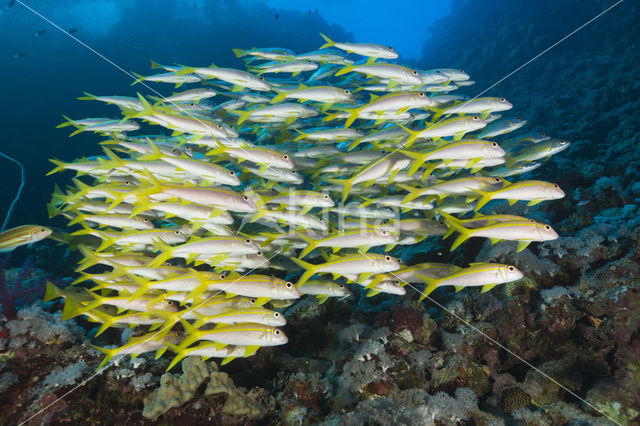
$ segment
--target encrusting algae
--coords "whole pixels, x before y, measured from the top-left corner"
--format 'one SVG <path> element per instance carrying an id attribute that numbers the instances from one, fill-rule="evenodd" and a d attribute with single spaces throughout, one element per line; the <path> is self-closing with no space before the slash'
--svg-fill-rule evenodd
<path id="1" fill-rule="evenodd" d="M 51 215 L 63 215 L 80 228 L 71 234 L 84 259 L 79 265 L 77 285 L 61 290 L 49 285 L 46 299 L 65 298 L 64 319 L 82 315 L 101 325 L 98 335 L 110 327 L 143 326 L 147 333 L 116 349 L 100 349 L 106 356 L 100 368 L 115 356 L 155 351 L 159 357 L 168 349 L 176 354 L 170 367 L 189 355 L 222 358 L 222 363 L 253 355 L 260 347 L 287 344 L 284 315 L 276 310 L 307 294 L 323 302 L 330 297 L 349 297 L 349 286 L 362 285 L 371 296 L 380 292 L 403 295 L 405 283 L 424 283 L 422 299 L 439 286 L 482 286 L 482 291 L 524 277 L 515 266 L 489 263 L 462 267 L 434 262 L 407 266 L 391 254 L 395 246 L 418 244 L 427 237 L 457 235 L 452 250 L 471 237 L 518 241 L 518 251 L 532 242 L 558 238 L 552 227 L 518 215 L 487 215 L 477 212 L 490 200 L 527 201 L 531 205 L 565 196 L 556 183 L 511 178 L 539 166 L 538 161 L 567 148 L 568 142 L 523 134 L 502 145 L 490 139 L 522 127 L 527 121 L 500 115 L 513 107 L 505 98 L 470 98 L 452 93 L 473 83 L 465 72 L 446 68 L 423 71 L 388 62 L 398 57 L 393 48 L 372 44 L 336 43 L 323 36 L 327 43 L 318 51 L 297 55 L 285 48 L 234 50 L 246 62 L 247 71 L 228 68 L 151 65 L 166 72 L 135 81 L 202 85 L 165 97 L 86 96 L 80 99 L 114 104 L 122 111 L 122 119 L 68 119 L 63 125 L 77 128 L 72 134 L 90 131 L 108 137 L 100 143 L 105 154 L 64 163 L 53 159 L 55 171 L 72 170 L 78 174 L 64 192 L 56 187 L 49 209 Z M 274 276 L 297 271 L 302 273 L 296 284 Z"/>

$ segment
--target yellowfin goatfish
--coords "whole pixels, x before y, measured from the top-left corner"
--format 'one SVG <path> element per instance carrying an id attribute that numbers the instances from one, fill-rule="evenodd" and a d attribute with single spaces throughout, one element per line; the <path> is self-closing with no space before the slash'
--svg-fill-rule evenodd
<path id="1" fill-rule="evenodd" d="M 301 294 L 315 295 L 318 298 L 319 304 L 322 304 L 331 297 L 347 297 L 351 295 L 351 293 L 344 285 L 331 282 L 317 280 L 319 281 L 308 281 L 298 287 Z"/>
<path id="2" fill-rule="evenodd" d="M 454 242 L 451 248 L 452 251 L 468 238 L 475 237 L 483 237 L 488 238 L 494 243 L 501 240 L 518 240 L 518 246 L 517 251 L 519 252 L 525 249 L 531 241 L 550 241 L 558 238 L 558 234 L 553 229 L 550 225 L 527 221 L 502 221 L 484 226 L 471 229 L 465 228 L 459 220 L 445 213 L 441 212 L 441 214 L 453 229 L 461 234 Z"/>
<path id="3" fill-rule="evenodd" d="M 393 48 L 379 44 L 335 42 L 322 34 L 326 44 L 318 50 L 298 54 L 287 48 L 271 47 L 233 50 L 243 62 L 243 69 L 152 64 L 161 73 L 135 80 L 194 85 L 167 96 L 86 95 L 81 98 L 107 104 L 118 117 L 69 119 L 58 127 L 104 135 L 101 154 L 68 162 L 52 160 L 56 167 L 49 173 L 70 170 L 77 174 L 66 188 L 56 186 L 48 210 L 51 217 L 66 218 L 73 229 L 58 239 L 80 249 L 77 285 L 61 290 L 48 285 L 46 298 L 64 297 L 63 319 L 81 315 L 98 324 L 98 335 L 111 327 L 139 326 L 145 335 L 156 330 L 152 341 L 105 351 L 106 359 L 122 353 L 155 350 L 158 357 L 168 348 L 176 353 L 170 367 L 188 355 L 221 358 L 223 363 L 253 355 L 260 347 L 287 343 L 284 314 L 262 307 L 285 308 L 306 297 L 320 301 L 348 297 L 353 286 L 361 286 L 367 297 L 381 294 L 405 296 L 409 283 L 426 283 L 426 295 L 439 286 L 482 286 L 483 290 L 524 276 L 513 266 L 489 263 L 461 268 L 453 264 L 421 263 L 405 266 L 395 253 L 412 253 L 419 242 L 456 235 L 452 249 L 470 238 L 517 241 L 519 251 L 533 241 L 547 241 L 558 237 L 553 227 L 517 215 L 473 213 L 492 200 L 527 200 L 531 205 L 565 196 L 558 185 L 540 180 L 521 180 L 516 177 L 570 146 L 564 139 L 552 139 L 540 132 L 522 133 L 504 141 L 496 138 L 524 126 L 527 120 L 501 116 L 513 106 L 504 97 L 470 97 L 462 93 L 475 83 L 465 71 L 456 68 L 416 69 L 392 61 L 399 57 Z M 47 235 L 19 240 L 14 229 L 1 235 L 5 251 Z M 347 54 L 362 56 L 357 62 L 347 58 Z M 434 240 L 422 248 L 436 247 Z"/>
<path id="4" fill-rule="evenodd" d="M 360 55 L 372 58 L 395 59 L 399 56 L 397 53 L 392 47 L 379 45 L 370 43 L 359 43 L 335 42 L 328 38 L 328 37 L 321 33 L 320 34 L 326 43 L 320 48 L 323 49 L 329 47 L 335 47 L 350 53 L 354 53 Z"/>
<path id="5" fill-rule="evenodd" d="M 488 291 L 496 285 L 518 280 L 523 277 L 523 273 L 513 266 L 489 263 L 484 264 L 471 264 L 470 267 L 461 269 L 451 274 L 441 278 L 433 278 L 423 274 L 423 279 L 427 285 L 419 300 L 426 298 L 432 291 L 441 286 L 454 286 L 457 292 L 468 286 L 482 286 L 482 292 Z"/>
<path id="6" fill-rule="evenodd" d="M 370 275 L 375 273 L 388 272 L 394 271 L 400 268 L 401 260 L 388 255 L 372 254 L 350 254 L 352 255 L 340 256 L 331 255 L 327 263 L 316 265 L 312 264 L 293 258 L 292 260 L 301 267 L 305 269 L 305 271 L 299 280 L 297 286 L 304 284 L 313 275 L 317 273 L 329 273 L 335 276 L 358 274 Z"/>

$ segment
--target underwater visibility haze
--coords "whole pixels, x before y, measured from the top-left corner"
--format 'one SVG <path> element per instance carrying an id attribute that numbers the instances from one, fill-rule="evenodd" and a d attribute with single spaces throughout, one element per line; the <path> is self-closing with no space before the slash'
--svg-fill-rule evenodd
<path id="1" fill-rule="evenodd" d="M 0 424 L 206 424 L 441 425 L 638 424 L 640 420 L 640 181 L 640 4 L 631 0 L 543 1 L 457 0 L 414 2 L 231 0 L 131 1 L 6 1 L 0 10 L 0 59 L 6 100 L 2 115 L 0 269 Z"/>

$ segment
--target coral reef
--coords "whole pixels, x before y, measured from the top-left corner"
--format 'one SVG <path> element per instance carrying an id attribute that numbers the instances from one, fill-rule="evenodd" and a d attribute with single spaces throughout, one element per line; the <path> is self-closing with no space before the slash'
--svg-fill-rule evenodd
<path id="1" fill-rule="evenodd" d="M 284 311 L 290 343 L 223 366 L 188 356 L 182 364 L 182 372 L 164 373 L 169 362 L 146 353 L 134 359 L 125 358 L 64 397 L 100 363 L 101 356 L 84 341 L 93 324 L 81 320 L 60 322 L 60 303 L 49 303 L 16 310 L 16 319 L 0 323 L 0 410 L 3 422 L 15 424 L 33 417 L 40 424 L 245 424 L 404 425 L 427 424 L 591 424 L 637 424 L 640 420 L 640 223 L 640 174 L 637 70 L 640 60 L 631 25 L 640 21 L 639 5 L 625 1 L 622 7 L 540 59 L 500 84 L 500 92 L 509 93 L 524 115 L 548 126 L 544 132 L 567 135 L 573 144 L 564 158 L 551 158 L 544 168 L 562 183 L 570 197 L 554 206 L 518 207 L 517 213 L 552 223 L 563 238 L 515 252 L 515 244 L 472 241 L 461 251 L 448 253 L 449 246 L 433 239 L 396 251 L 406 261 L 510 261 L 527 274 L 525 279 L 485 293 L 438 288 L 425 302 L 418 302 L 418 293 L 407 286 L 406 297 L 378 295 L 367 299 L 356 289 L 355 300 L 330 300 L 321 305 L 304 299 Z M 426 46 L 421 67 L 449 61 L 471 73 L 483 89 L 494 82 L 496 70 L 508 73 L 610 4 L 599 0 L 588 0 L 565 20 L 567 3 L 544 0 L 535 9 L 522 0 L 509 3 L 492 0 L 482 3 L 454 1 L 454 14 L 441 23 Z M 119 345 L 140 332 L 110 329 L 101 336 L 100 345 Z M 496 202 L 491 208 L 495 213 L 507 211 L 507 204 Z M 526 25 L 520 17 L 524 9 L 530 12 Z"/>
<path id="2" fill-rule="evenodd" d="M 144 409 L 142 414 L 147 418 L 154 419 L 173 408 L 179 407 L 186 402 L 191 400 L 202 383 L 208 378 L 209 382 L 204 392 L 205 396 L 220 394 L 226 394 L 226 400 L 222 406 L 219 414 L 256 419 L 262 418 L 266 413 L 266 409 L 255 397 L 252 393 L 246 394 L 237 388 L 227 373 L 219 372 L 215 363 L 205 364 L 200 357 L 186 357 L 182 364 L 183 372 L 180 376 L 166 373 L 160 378 L 160 387 L 149 394 L 144 399 Z"/>
<path id="3" fill-rule="evenodd" d="M 11 320 L 15 319 L 19 308 L 30 305 L 43 294 L 45 283 L 48 278 L 48 274 L 44 271 L 34 267 L 34 263 L 31 257 L 27 258 L 21 268 L 6 269 L 11 256 L 7 255 L 0 261 L 0 305 L 2 309 L 2 313 L 6 319 Z"/>
<path id="4" fill-rule="evenodd" d="M 162 376 L 160 380 L 160 387 L 147 396 L 144 401 L 145 403 L 143 415 L 148 418 L 155 419 L 160 415 L 165 413 L 170 409 L 179 406 L 193 398 L 196 390 L 200 385 L 209 375 L 209 370 L 206 364 L 197 357 L 188 357 L 183 363 L 183 372 L 180 376 L 167 373 Z"/>

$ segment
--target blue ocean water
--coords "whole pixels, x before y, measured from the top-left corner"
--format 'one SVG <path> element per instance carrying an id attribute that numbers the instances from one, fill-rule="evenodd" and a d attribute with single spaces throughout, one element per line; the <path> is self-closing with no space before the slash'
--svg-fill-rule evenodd
<path id="1" fill-rule="evenodd" d="M 402 252 L 402 258 L 460 263 L 511 259 L 535 283 L 470 300 L 441 291 L 439 301 L 475 324 L 488 324 L 503 343 L 513 340 L 513 350 L 555 378 L 569 370 L 562 383 L 621 424 L 638 418 L 637 376 L 629 377 L 623 372 L 637 367 L 638 335 L 633 314 L 638 312 L 638 222 L 640 154 L 639 6 L 630 0 L 618 4 L 613 1 L 487 1 L 378 2 L 194 1 L 158 2 L 140 0 L 126 3 L 110 1 L 7 2 L 0 11 L 0 64 L 4 102 L 0 150 L 22 162 L 27 170 L 27 185 L 8 226 L 34 223 L 65 229 L 66 219 L 49 219 L 46 210 L 54 184 L 68 185 L 70 176 L 44 176 L 53 167 L 48 158 L 70 159 L 101 154 L 95 134 L 81 133 L 69 139 L 67 129 L 55 129 L 64 115 L 74 118 L 101 116 L 110 110 L 100 103 L 76 100 L 83 94 L 134 96 L 145 91 L 121 70 L 149 75 L 149 61 L 205 66 L 245 67 L 230 49 L 277 46 L 303 52 L 317 49 L 323 43 L 320 31 L 334 40 L 390 44 L 401 54 L 398 62 L 419 69 L 448 67 L 465 70 L 476 83 L 463 93 L 467 95 L 505 96 L 515 106 L 513 112 L 529 120 L 527 128 L 571 140 L 571 147 L 525 178 L 558 182 L 568 194 L 563 200 L 521 212 L 553 224 L 563 242 L 520 254 L 502 253 L 480 242 L 450 255 L 447 244 L 429 243 Z M 442 424 L 471 421 L 481 424 L 484 413 L 502 420 L 553 423 L 573 420 L 590 422 L 602 415 L 566 392 L 547 388 L 524 363 L 513 359 L 504 351 L 494 352 L 483 339 L 470 339 L 438 305 L 415 311 L 404 298 L 371 303 L 362 298 L 348 309 L 331 301 L 321 314 L 293 311 L 290 344 L 274 353 L 291 364 L 265 357 L 249 368 L 245 361 L 227 368 L 234 380 L 245 387 L 261 386 L 277 399 L 267 417 L 269 422 L 327 422 L 424 424 L 436 410 L 430 404 L 465 411 L 458 419 L 437 418 Z M 393 341 L 378 353 L 380 365 L 388 355 L 397 365 L 411 365 L 410 373 L 376 374 L 359 392 L 342 381 L 363 373 L 353 362 L 354 355 Z M 0 219 L 4 215 L 20 183 L 16 166 L 0 158 Z M 536 400 L 517 417 L 510 417 L 502 403 L 504 390 L 520 386 Z M 19 265 L 35 248 L 17 249 L 12 263 Z M 53 258 L 40 267 L 61 277 L 72 272 L 56 270 Z M 367 337 L 362 340 L 337 333 L 349 327 Z M 428 339 L 414 328 L 432 326 L 436 338 Z M 425 402 L 423 411 L 407 394 L 414 391 Z M 406 329 L 421 346 L 397 336 Z M 176 90 L 156 83 L 153 87 L 166 95 Z M 458 370 L 465 365 L 464 377 L 442 377 Z M 475 383 L 467 378 L 481 373 L 485 367 L 489 372 Z M 407 407 L 406 419 L 389 407 Z M 455 390 L 470 388 L 480 400 L 474 398 Z M 386 327 L 383 339 L 376 337 L 375 330 Z M 117 344 L 112 334 L 100 344 Z M 293 396 L 301 388 L 314 396 Z M 316 330 L 307 330 L 307 315 Z M 324 353 L 316 341 L 332 349 Z M 72 32 L 75 40 L 55 27 Z M 10 385 L 14 396 L 19 385 Z"/>

